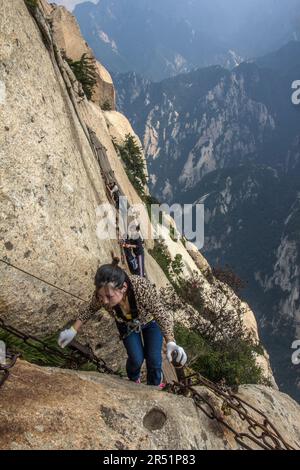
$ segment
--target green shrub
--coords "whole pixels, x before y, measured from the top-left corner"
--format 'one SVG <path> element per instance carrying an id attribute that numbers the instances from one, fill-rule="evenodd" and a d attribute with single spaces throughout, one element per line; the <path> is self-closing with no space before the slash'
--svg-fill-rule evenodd
<path id="1" fill-rule="evenodd" d="M 151 221 L 151 206 L 154 205 L 160 205 L 160 203 L 156 198 L 151 195 L 144 195 L 143 198 L 142 198 L 146 206 L 149 218 Z"/>
<path id="2" fill-rule="evenodd" d="M 187 308 L 191 306 L 198 311 L 200 315 L 196 314 L 198 320 L 194 325 L 195 331 L 205 336 L 205 338 L 212 342 L 216 341 L 221 337 L 225 341 L 229 341 L 234 338 L 245 338 L 245 332 L 242 317 L 242 309 L 239 307 L 235 307 L 231 304 L 229 299 L 222 291 L 217 284 L 212 286 L 209 298 L 205 293 L 204 280 L 197 272 L 194 272 L 191 277 L 187 278 L 181 276 L 177 278 L 177 282 L 173 285 L 178 297 L 183 304 L 181 308 Z"/>
<path id="3" fill-rule="evenodd" d="M 139 147 L 134 138 L 130 133 L 125 136 L 125 141 L 123 145 L 119 145 L 113 140 L 115 147 L 120 154 L 121 158 L 124 163 L 126 172 L 129 179 L 132 184 L 140 196 L 144 199 L 145 191 L 144 187 L 147 183 L 147 179 L 145 171 L 145 163 L 143 157 L 142 148 Z"/>
<path id="4" fill-rule="evenodd" d="M 148 250 L 151 255 L 156 261 L 163 271 L 170 282 L 171 282 L 171 265 L 172 261 L 171 257 L 163 240 L 159 239 L 154 241 L 154 246 L 153 250 Z"/>
<path id="5" fill-rule="evenodd" d="M 199 274 L 195 272 L 191 277 L 187 278 L 180 277 L 177 281 L 176 285 L 174 287 L 178 296 L 185 302 L 189 304 L 197 310 L 202 315 L 204 311 L 204 305 L 203 290 L 202 281 L 199 276 Z"/>
<path id="6" fill-rule="evenodd" d="M 111 111 L 111 109 L 112 109 L 110 104 L 107 100 L 101 105 L 101 109 L 104 111 Z"/>
<path id="7" fill-rule="evenodd" d="M 238 295 L 239 295 L 240 291 L 246 287 L 247 283 L 239 278 L 233 271 L 229 265 L 225 265 L 225 267 L 224 268 L 219 266 L 215 267 L 212 268 L 212 272 L 215 278 L 226 284 Z"/>
<path id="8" fill-rule="evenodd" d="M 25 3 L 29 9 L 34 9 L 38 7 L 38 0 L 25 0 Z"/>
<path id="9" fill-rule="evenodd" d="M 175 329 L 175 336 L 176 340 L 187 352 L 189 359 L 189 367 L 198 372 L 208 379 L 214 382 L 225 381 L 226 385 L 233 386 L 243 384 L 268 384 L 263 376 L 262 370 L 256 363 L 254 353 L 258 353 L 258 347 L 243 339 L 236 338 L 228 342 L 212 343 L 202 335 L 194 331 L 191 331 L 181 325 L 176 324 Z"/>
<path id="10" fill-rule="evenodd" d="M 87 53 L 84 53 L 79 61 L 74 61 L 66 56 L 65 58 L 77 79 L 82 85 L 86 97 L 90 100 L 92 97 L 93 92 L 96 82 L 97 72 L 96 74 L 95 60 L 92 58 L 87 56 Z"/>
<path id="11" fill-rule="evenodd" d="M 175 242 L 176 242 L 180 239 L 176 237 L 175 227 L 172 225 L 170 225 L 169 228 L 169 235 L 171 239 Z"/>
<path id="12" fill-rule="evenodd" d="M 184 266 L 182 260 L 182 255 L 178 254 L 177 253 L 173 261 L 169 253 L 166 245 L 162 239 L 158 239 L 160 240 L 155 240 L 154 245 L 154 249 L 149 251 L 149 252 L 159 265 L 172 285 L 176 286 L 180 279 L 182 275 L 183 271 L 182 271 Z"/>
<path id="13" fill-rule="evenodd" d="M 172 260 L 171 265 L 171 270 L 173 275 L 176 279 L 181 277 L 183 275 L 183 271 L 184 265 L 182 259 L 182 255 L 180 254 L 176 254 L 174 260 Z"/>
<path id="14" fill-rule="evenodd" d="M 71 352 L 69 349 L 65 349 L 63 353 L 65 357 L 60 356 L 59 354 L 63 350 L 57 346 L 57 334 L 41 338 L 48 346 L 57 350 L 58 351 L 58 355 L 51 354 L 43 350 L 39 342 L 29 339 L 28 343 L 24 343 L 21 339 L 12 334 L 0 329 L 0 340 L 4 341 L 8 349 L 12 352 L 21 354 L 21 358 L 29 362 L 42 366 L 68 368 L 72 366 Z M 94 364 L 81 357 L 77 356 L 78 361 L 80 361 L 80 370 L 93 371 L 97 370 Z"/>

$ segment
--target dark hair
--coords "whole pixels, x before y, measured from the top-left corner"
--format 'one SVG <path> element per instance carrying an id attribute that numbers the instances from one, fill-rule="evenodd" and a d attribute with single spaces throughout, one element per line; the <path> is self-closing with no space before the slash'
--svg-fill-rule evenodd
<path id="1" fill-rule="evenodd" d="M 123 269 L 118 266 L 119 258 L 114 257 L 112 263 L 104 265 L 98 268 L 95 277 L 95 285 L 97 290 L 106 285 L 110 283 L 114 286 L 113 287 L 119 289 L 123 287 L 124 282 L 126 282 L 128 287 L 127 292 L 128 299 L 132 316 L 132 318 L 136 318 L 138 315 L 137 306 L 134 293 L 132 284 L 127 274 Z M 114 307 L 116 314 L 124 320 L 122 312 L 119 306 Z"/>
<path id="2" fill-rule="evenodd" d="M 119 258 L 114 257 L 112 263 L 103 265 L 97 269 L 95 277 L 95 285 L 97 290 L 106 285 L 110 283 L 116 288 L 122 288 L 125 281 L 129 287 L 130 283 L 129 278 L 127 274 L 123 269 L 118 266 Z"/>

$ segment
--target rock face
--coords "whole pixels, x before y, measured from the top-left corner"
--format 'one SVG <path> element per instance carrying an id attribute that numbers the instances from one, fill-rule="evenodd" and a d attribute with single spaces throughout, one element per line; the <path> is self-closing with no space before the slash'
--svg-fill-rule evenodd
<path id="1" fill-rule="evenodd" d="M 0 192 L 1 214 L 0 236 L 1 244 L 1 258 L 84 299 L 89 300 L 93 287 L 93 280 L 97 266 L 111 261 L 111 251 L 118 254 L 118 244 L 113 240 L 100 240 L 97 235 L 97 228 L 100 220 L 96 212 L 99 204 L 108 203 L 103 176 L 81 123 L 91 126 L 106 149 L 110 167 L 130 204 L 141 203 L 140 199 L 130 183 L 115 151 L 102 110 L 95 103 L 79 98 L 75 111 L 57 65 L 44 45 L 39 29 L 22 0 L 18 0 L 8 5 L 1 1 L 1 58 L 0 75 L 6 89 L 6 103 L 0 109 L 1 116 L 0 139 L 3 144 L 0 149 L 1 181 Z M 6 321 L 38 335 L 45 335 L 59 330 L 69 320 L 75 317 L 82 302 L 1 263 L 1 281 L 0 314 Z M 101 333 L 107 329 L 102 326 L 100 330 L 87 327 L 92 344 L 102 342 Z M 149 278 L 157 276 L 157 266 L 154 260 L 147 268 Z M 115 348 L 125 354 L 118 344 L 116 335 Z M 112 328 L 109 320 L 106 328 Z M 49 14 L 47 5 L 43 3 L 44 7 Z"/>
<path id="2" fill-rule="evenodd" d="M 12 370 L 10 377 L 1 389 L 0 396 L 0 448 L 4 450 L 39 449 L 65 450 L 86 449 L 151 449 L 190 450 L 201 449 L 235 449 L 239 448 L 232 435 L 216 422 L 211 420 L 202 412 L 196 408 L 192 399 L 159 391 L 155 387 L 133 384 L 124 379 L 96 373 L 85 373 L 38 367 L 19 360 Z M 300 443 L 300 407 L 288 396 L 262 386 L 242 386 L 240 390 L 240 396 L 258 408 L 262 409 L 284 438 L 286 442 L 295 447 Z M 245 425 L 233 413 L 226 419 L 240 432 L 245 431 Z M 221 415 L 221 403 L 215 400 L 203 386 L 198 390 L 209 399 Z"/>
<path id="3" fill-rule="evenodd" d="M 110 250 L 117 250 L 117 245 L 111 240 L 99 240 L 96 235 L 97 218 L 96 209 L 100 203 L 106 202 L 105 187 L 93 152 L 76 116 L 57 66 L 52 62 L 43 42 L 39 31 L 22 0 L 18 0 L 10 3 L 1 2 L 2 18 L 7 18 L 5 22 L 1 20 L 1 59 L 0 73 L 6 87 L 6 103 L 1 108 L 0 138 L 1 142 L 1 186 L 0 190 L 1 212 L 0 238 L 1 242 L 1 257 L 32 273 L 84 298 L 88 297 L 96 267 L 102 262 L 110 260 Z M 54 331 L 63 323 L 77 303 L 70 297 L 1 264 L 1 314 L 19 323 L 35 325 L 36 332 Z"/>
<path id="4" fill-rule="evenodd" d="M 199 270 L 207 277 L 213 274 L 210 266 L 208 262 L 205 258 L 193 243 L 189 242 L 186 242 L 185 245 L 186 250 L 194 261 Z"/>
<path id="5" fill-rule="evenodd" d="M 54 5 L 50 15 L 50 20 L 52 25 L 53 37 L 55 42 L 60 50 L 65 52 L 66 56 L 74 61 L 79 60 L 84 53 L 89 57 L 94 59 L 96 67 L 97 81 L 91 100 L 98 104 L 102 107 L 106 104 L 110 109 L 115 109 L 115 92 L 112 80 L 110 74 L 100 62 L 95 59 L 93 52 L 81 35 L 80 29 L 74 16 L 64 7 Z"/>

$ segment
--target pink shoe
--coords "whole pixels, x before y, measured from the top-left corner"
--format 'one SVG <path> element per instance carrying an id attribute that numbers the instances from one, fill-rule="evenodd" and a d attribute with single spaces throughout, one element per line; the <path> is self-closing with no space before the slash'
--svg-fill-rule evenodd
<path id="1" fill-rule="evenodd" d="M 141 384 L 141 380 L 139 377 L 135 382 L 135 383 L 140 384 Z"/>
<path id="2" fill-rule="evenodd" d="M 163 389 L 167 386 L 166 385 L 165 383 L 161 383 L 158 387 L 159 389 Z"/>

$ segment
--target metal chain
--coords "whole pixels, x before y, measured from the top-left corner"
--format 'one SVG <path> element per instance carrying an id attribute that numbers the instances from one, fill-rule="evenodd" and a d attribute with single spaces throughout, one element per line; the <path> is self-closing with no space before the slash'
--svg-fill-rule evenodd
<path id="1" fill-rule="evenodd" d="M 71 368 L 79 368 L 82 363 L 82 358 L 87 359 L 95 365 L 98 371 L 116 375 L 120 375 L 119 373 L 115 372 L 107 365 L 103 359 L 99 358 L 94 354 L 89 346 L 85 346 L 74 340 L 70 344 L 69 346 L 73 353 L 69 356 L 65 354 L 61 351 L 50 346 L 40 339 L 32 335 L 23 333 L 14 327 L 9 325 L 6 325 L 0 317 L 0 327 L 10 333 L 22 340 L 23 342 L 36 349 L 44 351 L 53 356 L 59 357 L 65 360 L 69 364 Z M 86 303 L 88 303 L 86 300 L 39 277 L 14 265 L 3 259 L 0 259 L 0 261 L 8 266 L 21 272 L 44 283 L 73 297 Z"/>
<path id="2" fill-rule="evenodd" d="M 102 358 L 99 357 L 94 354 L 91 347 L 82 345 L 82 344 L 75 340 L 73 340 L 69 345 L 69 347 L 83 358 L 87 359 L 88 361 L 93 363 L 96 367 L 98 372 L 103 373 L 105 373 L 122 377 L 122 374 L 111 369 Z"/>
<path id="3" fill-rule="evenodd" d="M 297 450 L 288 444 L 266 415 L 256 408 L 247 402 L 231 392 L 230 387 L 219 386 L 205 378 L 198 372 L 183 378 L 183 369 L 180 369 L 180 380 L 167 385 L 166 391 L 176 394 L 184 395 L 193 399 L 196 406 L 199 409 L 209 418 L 218 422 L 232 433 L 237 443 L 243 448 L 249 450 L 255 450 L 250 444 L 255 444 L 256 448 L 267 450 Z M 226 420 L 225 416 L 233 412 L 236 414 L 242 422 L 247 423 L 247 432 L 239 432 Z M 223 401 L 221 408 L 217 409 L 210 399 L 195 389 L 194 386 L 203 386 Z M 255 414 L 256 418 L 252 416 Z"/>
<path id="4" fill-rule="evenodd" d="M 184 395 L 192 398 L 196 406 L 209 418 L 218 422 L 232 433 L 237 443 L 243 448 L 249 450 L 253 449 L 248 442 L 254 444 L 259 448 L 267 450 L 295 450 L 292 446 L 287 443 L 279 432 L 266 415 L 259 410 L 231 392 L 230 387 L 219 386 L 205 378 L 201 374 L 197 373 L 185 377 L 183 368 L 177 368 L 177 374 L 181 381 L 167 385 L 165 390 L 174 394 Z M 120 375 L 108 367 L 104 360 L 95 356 L 90 347 L 85 346 L 74 340 L 70 344 L 70 348 L 73 353 L 69 356 L 59 350 L 49 346 L 43 341 L 31 335 L 23 333 L 11 326 L 6 324 L 0 317 L 0 328 L 9 333 L 14 335 L 20 339 L 26 344 L 36 349 L 64 359 L 69 366 L 77 369 L 87 360 L 95 365 L 98 372 L 117 375 Z M 4 365 L 0 363 L 0 388 L 9 376 L 9 369 L 11 369 L 19 356 L 19 354 L 13 355 L 8 353 L 9 363 Z M 226 421 L 225 415 L 234 411 L 241 421 L 247 424 L 247 432 L 238 432 L 233 426 Z M 223 402 L 221 409 L 216 409 L 210 399 L 196 390 L 194 386 L 203 386 L 208 389 Z M 249 412 L 249 410 L 255 413 L 258 419 L 254 418 Z"/>
<path id="5" fill-rule="evenodd" d="M 213 383 L 206 379 L 198 373 L 185 377 L 183 368 L 177 368 L 178 381 L 167 385 L 166 390 L 173 393 L 186 395 L 191 397 L 198 409 L 202 410 L 210 419 L 218 421 L 221 425 L 231 431 L 237 443 L 245 449 L 251 450 L 249 442 L 256 445 L 259 448 L 267 450 L 293 450 L 294 448 L 286 442 L 276 428 L 262 412 L 237 396 L 232 393 L 229 387 L 224 388 Z M 57 357 L 63 358 L 70 367 L 78 369 L 83 364 L 83 360 L 87 360 L 95 365 L 98 372 L 112 374 L 121 376 L 108 367 L 104 360 L 95 356 L 93 352 L 89 346 L 85 346 L 74 340 L 69 345 L 72 352 L 70 356 L 57 349 L 51 347 L 41 340 L 31 335 L 23 333 L 10 325 L 6 325 L 0 317 L 0 328 L 17 337 L 30 346 L 39 350 Z M 240 433 L 230 424 L 225 419 L 226 410 L 231 412 L 235 412 L 242 422 L 247 423 L 247 432 Z M 223 401 L 222 410 L 217 410 L 210 400 L 198 392 L 193 386 L 200 385 L 209 389 L 212 393 Z M 17 267 L 0 258 L 1 262 L 72 296 L 78 299 L 86 301 L 22 269 Z M 13 356 L 9 365 L 7 366 L 0 365 L 0 386 L 3 385 L 9 374 L 9 370 L 15 362 L 18 356 Z M 252 416 L 249 411 L 257 415 L 259 421 Z"/>
<path id="6" fill-rule="evenodd" d="M 184 375 L 183 368 L 177 368 L 177 374 L 180 378 L 179 382 L 174 382 L 166 386 L 165 390 L 174 394 L 179 394 L 192 398 L 197 408 L 201 410 L 207 417 L 218 422 L 232 433 L 237 443 L 243 448 L 249 450 L 253 450 L 249 443 L 255 444 L 259 448 L 266 450 L 296 450 L 291 445 L 287 443 L 279 432 L 266 415 L 259 410 L 231 392 L 230 387 L 219 386 L 205 378 L 201 374 L 197 373 L 187 376 Z M 82 359 L 87 360 L 95 365 L 98 372 L 119 375 L 107 366 L 104 360 L 95 356 L 90 347 L 81 344 L 73 340 L 70 346 L 73 353 L 70 357 L 57 349 L 50 347 L 43 341 L 31 335 L 23 333 L 11 326 L 4 323 L 0 317 L 0 328 L 7 332 L 16 336 L 21 339 L 25 343 L 32 347 L 63 358 L 67 361 L 71 361 L 70 368 L 79 368 L 82 364 Z M 15 364 L 19 354 L 6 353 L 9 360 L 8 364 L 0 364 L 0 388 L 9 376 L 9 371 Z M 234 411 L 241 421 L 247 424 L 247 432 L 238 432 L 224 417 L 230 412 Z M 217 409 L 210 399 L 195 389 L 196 386 L 203 386 L 211 391 L 216 396 L 223 401 L 221 409 Z M 249 410 L 257 414 L 258 420 L 250 414 Z M 33 340 L 37 344 L 32 343 Z"/>
<path id="7" fill-rule="evenodd" d="M 68 345 L 71 351 L 70 355 L 66 354 L 58 349 L 50 346 L 44 341 L 30 334 L 24 333 L 12 326 L 6 324 L 0 317 L 0 328 L 22 340 L 22 342 L 35 349 L 64 360 L 66 365 L 67 363 L 70 368 L 79 369 L 87 360 L 95 365 L 98 372 L 112 374 L 120 376 L 120 374 L 112 370 L 103 359 L 99 358 L 94 354 L 89 346 L 85 346 L 74 340 Z"/>

